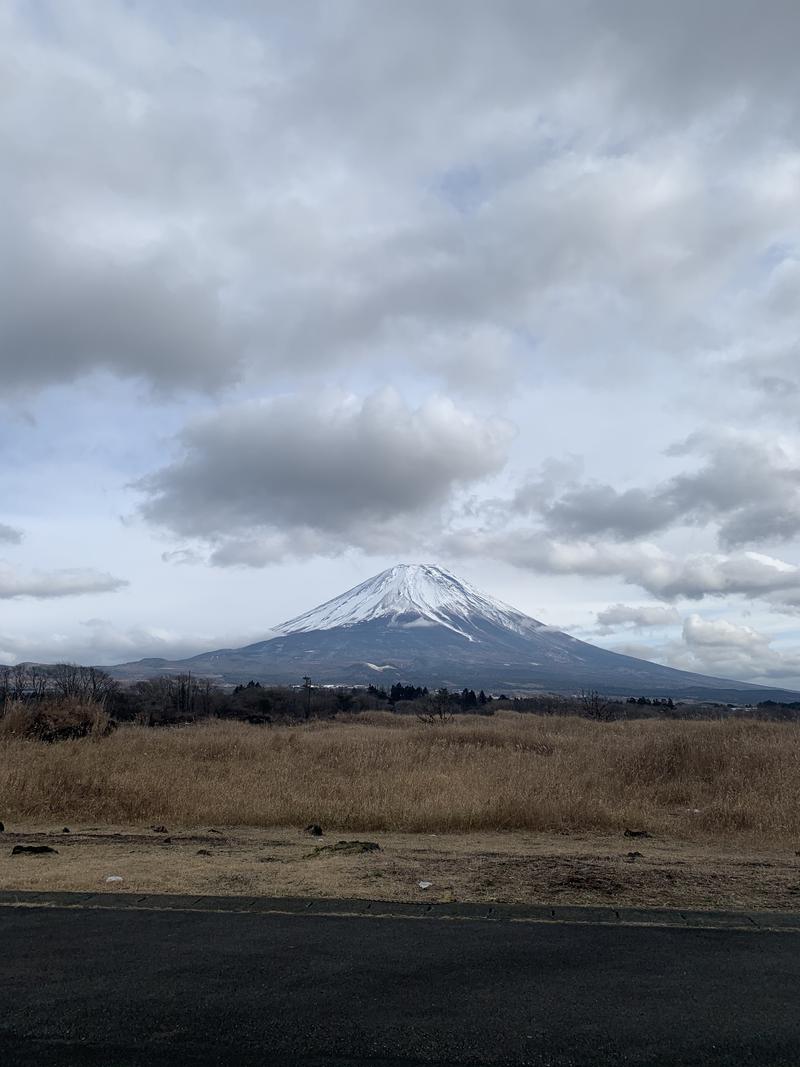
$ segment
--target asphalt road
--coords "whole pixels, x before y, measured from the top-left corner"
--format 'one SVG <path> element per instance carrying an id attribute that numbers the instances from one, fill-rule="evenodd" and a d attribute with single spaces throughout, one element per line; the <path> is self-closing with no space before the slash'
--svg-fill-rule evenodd
<path id="1" fill-rule="evenodd" d="M 4 1065 L 148 1065 L 321 1064 L 398 1065 L 421 1064 L 687 1064 L 800 1064 L 800 933 L 785 930 L 618 925 L 564 922 L 195 911 L 1 906 L 0 911 L 0 1063 Z"/>

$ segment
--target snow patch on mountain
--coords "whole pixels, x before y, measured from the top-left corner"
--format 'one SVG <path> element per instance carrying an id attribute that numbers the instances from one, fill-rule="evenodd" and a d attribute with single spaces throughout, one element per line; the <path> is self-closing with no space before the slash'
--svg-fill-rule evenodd
<path id="1" fill-rule="evenodd" d="M 276 634 L 283 635 L 352 626 L 362 623 L 380 620 L 402 626 L 443 626 L 472 641 L 474 626 L 487 622 L 524 635 L 543 629 L 543 625 L 506 604 L 482 593 L 469 583 L 441 567 L 430 564 L 400 564 L 386 570 L 322 605 L 274 628 Z"/>

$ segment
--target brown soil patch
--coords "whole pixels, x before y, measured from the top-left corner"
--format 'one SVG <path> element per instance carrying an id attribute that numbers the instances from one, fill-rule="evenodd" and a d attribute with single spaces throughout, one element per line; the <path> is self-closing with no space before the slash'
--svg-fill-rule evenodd
<path id="1" fill-rule="evenodd" d="M 39 825 L 16 824 L 0 835 L 0 889 L 95 891 L 219 895 L 342 897 L 404 901 L 454 901 L 697 908 L 792 910 L 800 906 L 800 856 L 792 849 L 758 850 L 730 845 L 720 846 L 654 837 L 636 842 L 635 856 L 622 832 L 606 835 L 550 835 L 523 831 L 442 835 L 430 834 L 372 833 L 369 838 L 380 846 L 380 851 L 316 851 L 342 839 L 338 832 L 314 839 L 298 829 L 235 827 L 170 828 L 166 835 L 131 827 L 72 827 L 69 834 Z M 58 854 L 11 856 L 14 845 L 52 845 Z M 429 889 L 419 889 L 421 880 L 432 883 Z M 121 877 L 121 882 L 106 883 L 110 876 Z"/>

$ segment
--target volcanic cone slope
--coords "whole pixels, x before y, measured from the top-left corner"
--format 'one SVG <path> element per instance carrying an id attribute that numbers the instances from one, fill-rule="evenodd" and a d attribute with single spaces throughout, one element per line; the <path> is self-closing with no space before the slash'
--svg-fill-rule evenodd
<path id="1" fill-rule="evenodd" d="M 331 600 L 273 628 L 267 639 L 239 649 L 224 649 L 179 661 L 145 660 L 112 669 L 117 676 L 130 678 L 189 670 L 227 682 L 248 681 L 296 684 L 307 674 L 317 684 L 363 685 L 369 682 L 386 685 L 396 681 L 421 685 L 481 688 L 486 690 L 574 692 L 592 688 L 616 696 L 636 695 L 686 697 L 737 702 L 779 697 L 784 691 L 685 672 L 604 650 L 560 632 L 485 594 L 444 568 L 430 564 L 397 564 Z"/>

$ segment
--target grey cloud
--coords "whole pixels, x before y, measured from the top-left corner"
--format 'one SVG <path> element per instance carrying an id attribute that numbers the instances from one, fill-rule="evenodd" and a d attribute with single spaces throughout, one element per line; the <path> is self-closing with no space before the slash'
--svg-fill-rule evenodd
<path id="1" fill-rule="evenodd" d="M 513 514 L 525 515 L 547 511 L 554 497 L 563 491 L 564 483 L 574 483 L 582 471 L 584 461 L 576 455 L 563 459 L 549 458 L 543 462 L 538 472 L 531 474 L 515 491 L 508 508 Z"/>
<path id="2" fill-rule="evenodd" d="M 493 190 L 491 201 L 469 222 L 450 217 L 444 207 L 384 229 L 369 229 L 353 249 L 330 266 L 335 282 L 305 299 L 302 291 L 289 292 L 268 327 L 278 346 L 302 353 L 306 363 L 323 344 L 329 355 L 418 350 L 422 356 L 432 330 L 452 337 L 493 327 L 502 347 L 525 351 L 525 361 L 552 378 L 560 366 L 610 367 L 614 374 L 647 375 L 648 363 L 636 360 L 636 349 L 649 349 L 654 360 L 673 357 L 696 358 L 699 348 L 727 343 L 704 310 L 723 282 L 718 265 L 743 255 L 754 231 L 763 228 L 756 205 L 749 210 L 734 203 L 701 206 L 702 195 L 677 183 L 669 212 L 662 203 L 648 203 L 641 187 L 659 179 L 650 167 L 604 158 L 587 173 L 571 158 L 511 178 Z M 742 217 L 741 230 L 726 233 L 724 249 L 708 218 L 716 213 Z M 515 339 L 532 336 L 538 339 L 536 354 Z M 671 259 L 685 263 L 680 278 L 671 271 Z M 671 257 L 660 251 L 666 243 L 675 246 Z"/>
<path id="3" fill-rule="evenodd" d="M 258 568 L 293 558 L 334 557 L 341 555 L 350 547 L 346 540 L 338 536 L 333 537 L 310 527 L 294 527 L 286 532 L 269 529 L 261 533 L 256 526 L 250 536 L 225 536 L 209 555 L 209 563 L 220 567 L 237 566 Z M 362 529 L 362 537 L 370 532 Z"/>
<path id="4" fill-rule="evenodd" d="M 179 549 L 169 550 L 162 552 L 161 556 L 162 562 L 183 565 L 195 565 L 203 562 L 203 556 L 195 550 L 190 548 L 177 548 Z"/>
<path id="5" fill-rule="evenodd" d="M 337 78 L 330 80 L 326 61 L 317 64 L 300 101 L 325 100 L 325 108 L 313 110 L 313 131 L 339 153 L 351 151 L 363 160 L 429 154 L 431 168 L 437 153 L 482 161 L 484 197 L 471 211 L 434 212 L 388 225 L 339 264 L 340 288 L 303 317 L 294 338 L 300 347 L 313 346 L 322 335 L 341 345 L 374 343 L 385 332 L 418 323 L 420 337 L 432 326 L 501 321 L 508 329 L 535 332 L 546 354 L 573 358 L 590 346 L 593 362 L 606 361 L 611 348 L 661 350 L 664 338 L 685 357 L 700 343 L 722 338 L 706 311 L 735 262 L 751 254 L 754 234 L 774 235 L 782 225 L 731 165 L 709 195 L 705 169 L 725 142 L 718 129 L 758 137 L 765 110 L 755 102 L 770 95 L 773 76 L 727 36 L 734 24 L 771 47 L 775 31 L 744 5 L 674 21 L 654 14 L 632 19 L 629 7 L 587 4 L 563 10 L 513 4 L 482 11 L 444 5 L 404 8 L 402 16 L 353 8 L 351 29 L 363 44 Z M 665 174 L 659 150 L 640 150 L 679 126 L 682 162 Z M 679 57 L 685 106 L 700 112 L 690 132 L 676 103 L 674 68 L 664 56 Z M 797 77 L 789 50 L 775 39 L 775 54 L 782 77 Z M 797 13 L 784 4 L 776 17 L 784 29 L 797 23 Z M 519 128 L 530 131 L 528 156 L 519 153 Z M 339 38 L 321 44 L 323 57 L 338 52 Z M 387 70 L 414 70 L 414 78 L 387 78 Z M 788 115 L 769 109 L 769 120 L 782 126 Z M 385 93 L 387 80 L 399 86 L 397 95 Z M 719 61 L 709 65 L 709 40 Z M 716 136 L 703 135 L 704 117 Z M 582 147 L 567 157 L 563 145 Z M 416 106 L 425 97 L 424 115 Z"/>
<path id="6" fill-rule="evenodd" d="M 769 503 L 756 503 L 740 508 L 737 513 L 721 525 L 719 533 L 720 542 L 723 547 L 793 540 L 800 531 L 800 502 L 797 498 L 797 488 L 785 488 L 786 496 L 782 498 L 777 492 Z"/>
<path id="7" fill-rule="evenodd" d="M 666 560 L 663 565 L 643 566 L 641 570 L 640 585 L 667 599 L 684 598 L 699 600 L 706 596 L 742 595 L 750 598 L 766 597 L 778 600 L 800 588 L 800 567 L 757 553 L 739 553 L 727 557 L 709 554 Z"/>
<path id="8" fill-rule="evenodd" d="M 105 253 L 52 238 L 47 247 L 41 239 L 25 244 L 19 236 L 10 242 L 16 245 L 14 273 L 0 289 L 0 366 L 5 388 L 70 381 L 98 367 L 128 377 L 140 377 L 167 387 L 216 387 L 237 375 L 238 356 L 232 338 L 225 332 L 214 286 L 206 280 L 194 280 L 187 266 L 160 256 L 125 257 L 119 253 Z"/>
<path id="9" fill-rule="evenodd" d="M 774 146 L 796 136 L 800 80 L 790 44 L 800 26 L 796 5 L 775 0 L 768 19 L 748 2 L 713 0 L 674 18 L 671 12 L 619 2 L 537 6 L 509 0 L 485 7 L 461 4 L 347 5 L 207 5 L 173 15 L 166 35 L 163 9 L 108 3 L 101 17 L 83 7 L 47 8 L 54 31 L 44 37 L 21 9 L 7 18 L 4 48 L 16 85 L 0 126 L 6 151 L 2 191 L 10 214 L 37 222 L 17 235 L 18 276 L 9 280 L 0 357 L 20 384 L 69 379 L 97 366 L 169 385 L 215 386 L 250 373 L 291 375 L 341 364 L 409 360 L 472 388 L 517 374 L 525 360 L 550 376 L 573 364 L 647 374 L 641 353 L 685 360 L 739 343 L 739 334 L 708 311 L 743 264 L 784 236 L 794 194 L 775 192 Z M 465 174 L 475 188 L 464 196 Z"/>
<path id="10" fill-rule="evenodd" d="M 23 539 L 23 532 L 19 529 L 6 524 L 0 523 L 0 543 L 15 544 L 20 544 Z"/>
<path id="11" fill-rule="evenodd" d="M 701 600 L 705 597 L 742 595 L 751 598 L 765 598 L 776 604 L 791 606 L 800 602 L 800 567 L 760 553 L 742 552 L 727 556 L 711 553 L 677 556 L 646 542 L 622 545 L 614 542 L 558 542 L 538 533 L 515 531 L 507 533 L 462 531 L 447 534 L 442 541 L 443 550 L 455 557 L 485 556 L 503 560 L 519 568 L 541 573 L 582 575 L 588 577 L 614 577 L 667 601 L 686 599 Z"/>
<path id="12" fill-rule="evenodd" d="M 141 510 L 146 519 L 185 537 L 195 537 L 218 543 L 213 562 L 254 562 L 285 555 L 336 554 L 352 543 L 376 552 L 382 544 L 413 536 L 414 521 L 446 504 L 455 490 L 494 473 L 503 466 L 512 431 L 500 420 L 486 424 L 447 400 L 432 399 L 413 411 L 390 389 L 359 399 L 349 396 L 311 400 L 295 396 L 229 408 L 187 426 L 181 437 L 183 456 L 139 483 L 146 497 Z"/>
<path id="13" fill-rule="evenodd" d="M 35 599 L 46 599 L 111 592 L 118 590 L 129 583 L 107 573 L 86 569 L 67 569 L 48 571 L 37 571 L 27 574 L 21 574 L 6 564 L 0 562 L 0 599 L 30 598 Z"/>
<path id="14" fill-rule="evenodd" d="M 546 527 L 555 533 L 582 536 L 589 534 L 609 534 L 625 539 L 634 539 L 671 525 L 680 514 L 671 500 L 667 497 L 640 489 L 632 489 L 620 492 L 608 485 L 591 484 L 565 491 L 556 501 L 543 509 L 543 517 Z"/>
<path id="15" fill-rule="evenodd" d="M 675 608 L 662 605 L 635 605 L 615 604 L 597 613 L 598 632 L 606 634 L 628 626 L 638 629 L 664 626 L 674 624 L 680 621 L 680 616 Z"/>
<path id="16" fill-rule="evenodd" d="M 560 78 L 587 109 L 608 107 L 626 125 L 642 112 L 654 126 L 683 124 L 697 109 L 763 102 L 772 122 L 792 123 L 797 103 L 789 98 L 780 110 L 773 105 L 798 78 L 790 41 L 800 22 L 792 0 L 774 0 L 765 19 L 763 11 L 745 0 L 711 0 L 682 12 L 680 20 L 668 9 L 616 0 L 579 0 L 568 5 L 543 5 L 504 0 L 487 7 L 444 0 L 434 6 L 415 0 L 397 10 L 361 3 L 343 10 L 341 19 L 327 22 L 308 20 L 309 6 L 300 4 L 291 22 L 315 25 L 314 44 L 319 67 L 311 72 L 304 99 L 316 100 L 327 86 L 331 109 L 349 116 L 345 127 L 363 139 L 381 136 L 381 122 L 393 119 L 401 137 L 414 131 L 408 105 L 420 94 L 431 99 L 434 115 L 422 116 L 424 135 L 445 117 L 452 122 L 438 126 L 439 137 L 447 139 L 459 111 L 440 91 L 443 75 L 456 82 L 457 98 L 474 107 L 490 107 L 511 109 L 524 89 L 541 96 Z M 342 39 L 360 42 L 337 78 L 329 84 L 327 76 Z M 386 80 L 398 83 L 397 95 L 370 109 L 363 108 L 364 91 L 373 100 Z M 237 10 L 252 17 L 253 4 Z"/>
<path id="17" fill-rule="evenodd" d="M 696 436 L 669 451 L 675 456 L 702 454 L 706 460 L 698 470 L 678 475 L 652 488 L 617 489 L 604 483 L 571 483 L 556 492 L 551 481 L 545 480 L 546 494 L 541 493 L 541 479 L 523 484 L 508 505 L 509 513 L 521 511 L 520 501 L 527 502 L 529 512 L 539 512 L 546 534 L 556 537 L 610 536 L 621 541 L 635 540 L 675 526 L 717 523 L 720 546 L 730 548 L 791 539 L 800 531 L 800 467 L 779 445 L 741 436 L 729 435 L 718 439 Z"/>
<path id="18" fill-rule="evenodd" d="M 720 520 L 719 541 L 723 548 L 736 547 L 792 538 L 800 529 L 800 466 L 777 444 L 733 436 L 707 446 L 708 461 L 697 473 L 677 476 L 665 490 L 673 501 L 677 514 L 699 522 L 710 519 Z M 688 449 L 696 449 L 695 443 L 689 442 Z"/>
<path id="19" fill-rule="evenodd" d="M 800 386 L 796 381 L 777 375 L 751 375 L 753 385 L 771 399 L 781 400 L 788 399 L 794 403 L 794 398 L 800 390 Z"/>
<path id="20" fill-rule="evenodd" d="M 369 555 L 387 557 L 412 554 L 424 554 L 431 541 L 438 519 L 436 513 L 426 516 L 424 512 L 390 518 L 366 520 L 353 529 L 323 529 L 318 526 L 292 526 L 285 530 L 253 527 L 251 533 L 240 536 L 222 536 L 207 556 L 212 566 L 237 566 L 258 568 L 293 559 L 327 558 L 332 559 L 340 557 L 353 548 Z"/>

